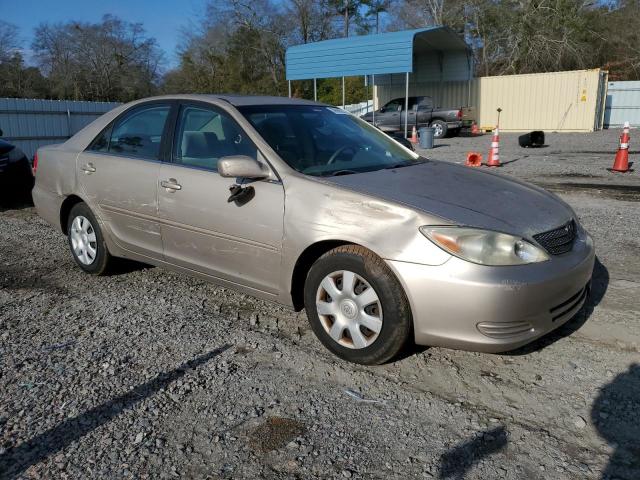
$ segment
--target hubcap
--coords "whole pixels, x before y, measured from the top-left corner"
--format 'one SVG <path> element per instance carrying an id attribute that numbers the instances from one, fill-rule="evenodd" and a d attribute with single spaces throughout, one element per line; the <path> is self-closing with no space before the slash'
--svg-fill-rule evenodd
<path id="1" fill-rule="evenodd" d="M 440 124 L 436 124 L 435 126 L 434 124 L 434 135 L 439 137 L 440 135 L 441 137 L 443 129 L 442 126 Z"/>
<path id="2" fill-rule="evenodd" d="M 76 216 L 73 221 L 69 232 L 73 253 L 80 262 L 85 265 L 90 265 L 94 262 L 97 255 L 97 244 L 95 231 L 89 220 L 83 216 Z"/>
<path id="3" fill-rule="evenodd" d="M 382 312 L 381 303 L 377 294 L 371 285 L 363 278 L 353 272 L 344 270 L 331 273 L 324 278 L 318 288 L 316 298 L 316 307 L 322 326 L 333 340 L 344 347 L 355 349 L 361 349 L 373 344 L 378 337 L 382 327 Z"/>

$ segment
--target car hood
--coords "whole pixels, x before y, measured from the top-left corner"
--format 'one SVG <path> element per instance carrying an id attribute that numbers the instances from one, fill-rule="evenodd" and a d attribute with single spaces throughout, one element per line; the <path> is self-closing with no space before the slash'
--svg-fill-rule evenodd
<path id="1" fill-rule="evenodd" d="M 400 203 L 441 218 L 453 224 L 489 229 L 526 237 L 561 226 L 575 216 L 572 209 L 556 196 L 538 187 L 481 170 L 444 162 L 430 160 L 425 163 L 394 169 L 324 178 L 327 182 L 383 199 Z"/>

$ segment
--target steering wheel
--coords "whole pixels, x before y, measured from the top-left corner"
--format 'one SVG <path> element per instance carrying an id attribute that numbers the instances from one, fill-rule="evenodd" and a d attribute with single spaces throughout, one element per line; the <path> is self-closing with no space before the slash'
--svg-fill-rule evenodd
<path id="1" fill-rule="evenodd" d="M 345 144 L 337 149 L 331 156 L 326 164 L 329 165 L 333 164 L 338 156 L 344 151 L 348 149 L 352 149 L 354 152 L 358 149 L 357 148 L 350 144 Z"/>

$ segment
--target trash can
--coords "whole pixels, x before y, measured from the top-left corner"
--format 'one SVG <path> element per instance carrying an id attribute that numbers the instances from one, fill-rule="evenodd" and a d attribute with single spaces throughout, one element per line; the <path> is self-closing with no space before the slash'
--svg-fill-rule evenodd
<path id="1" fill-rule="evenodd" d="M 419 129 L 419 144 L 420 148 L 425 149 L 432 149 L 434 145 L 434 134 L 435 130 L 431 127 L 423 127 Z"/>

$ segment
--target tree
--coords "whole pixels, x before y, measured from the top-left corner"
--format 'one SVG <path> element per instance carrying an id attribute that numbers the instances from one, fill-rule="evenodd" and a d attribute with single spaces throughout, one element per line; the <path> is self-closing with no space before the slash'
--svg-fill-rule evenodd
<path id="1" fill-rule="evenodd" d="M 10 60 L 20 49 L 19 32 L 16 26 L 7 22 L 0 20 L 0 62 L 5 62 Z"/>
<path id="2" fill-rule="evenodd" d="M 602 35 L 591 22 L 591 7 L 587 6 L 579 0 L 501 0 L 496 3 L 484 0 L 480 0 L 469 8 L 473 16 L 470 21 L 470 32 L 475 41 L 479 63 L 485 75 L 495 75 L 557 71 L 593 67 L 601 48 Z"/>
<path id="3" fill-rule="evenodd" d="M 329 0 L 290 0 L 285 8 L 285 16 L 293 20 L 294 30 L 289 40 L 291 43 L 306 43 L 320 41 L 333 37 L 332 14 L 332 7 Z"/>
<path id="4" fill-rule="evenodd" d="M 18 98 L 22 97 L 37 98 L 43 98 L 48 96 L 48 92 L 45 80 L 38 69 L 34 67 L 26 67 L 21 50 L 21 45 L 18 28 L 16 26 L 0 20 L 0 97 L 11 97 Z"/>
<path id="5" fill-rule="evenodd" d="M 363 0 L 330 0 L 329 3 L 337 15 L 343 19 L 343 36 L 348 37 L 350 33 L 350 24 L 352 18 L 358 18 L 360 9 L 363 4 Z"/>
<path id="6" fill-rule="evenodd" d="M 37 67 L 26 67 L 21 53 L 15 52 L 12 57 L 0 62 L 0 97 L 21 98 L 47 98 L 49 95 L 46 80 L 42 75 Z"/>
<path id="7" fill-rule="evenodd" d="M 364 0 L 363 4 L 367 7 L 365 16 L 369 17 L 374 16 L 375 33 L 380 33 L 380 18 L 381 14 L 387 13 L 391 9 L 393 2 L 392 0 Z"/>
<path id="8" fill-rule="evenodd" d="M 165 91 L 229 92 L 246 93 L 262 93 L 287 92 L 284 77 L 285 39 L 290 31 L 290 27 L 277 5 L 269 0 L 263 0 L 248 4 L 237 1 L 227 2 L 214 0 L 207 5 L 205 16 L 197 30 L 188 36 L 180 51 L 180 67 L 170 74 L 171 83 L 165 84 Z"/>
<path id="9" fill-rule="evenodd" d="M 587 0 L 404 0 L 393 9 L 393 28 L 397 29 L 439 25 L 446 25 L 463 35 L 474 51 L 476 72 L 482 75 L 495 75 L 542 72 L 598 67 L 603 65 L 602 55 L 607 50 L 605 30 L 598 20 L 607 15 L 607 8 L 591 3 Z M 639 0 L 624 0 L 637 4 Z"/>
<path id="10" fill-rule="evenodd" d="M 83 100 L 111 100 L 126 101 L 155 93 L 156 83 L 160 77 L 163 54 L 158 47 L 155 39 L 147 37 L 141 24 L 125 22 L 111 15 L 105 15 L 100 23 L 90 23 L 70 22 L 54 25 L 42 24 L 36 30 L 32 48 L 41 71 L 45 73 L 52 93 L 57 98 Z"/>
<path id="11" fill-rule="evenodd" d="M 597 29 L 601 34 L 601 46 L 599 50 L 599 64 L 609 71 L 609 79 L 614 80 L 640 80 L 640 30 L 634 20 L 640 18 L 640 0 L 622 0 L 614 4 L 615 8 L 601 8 L 593 12 L 592 23 L 597 25 Z"/>

